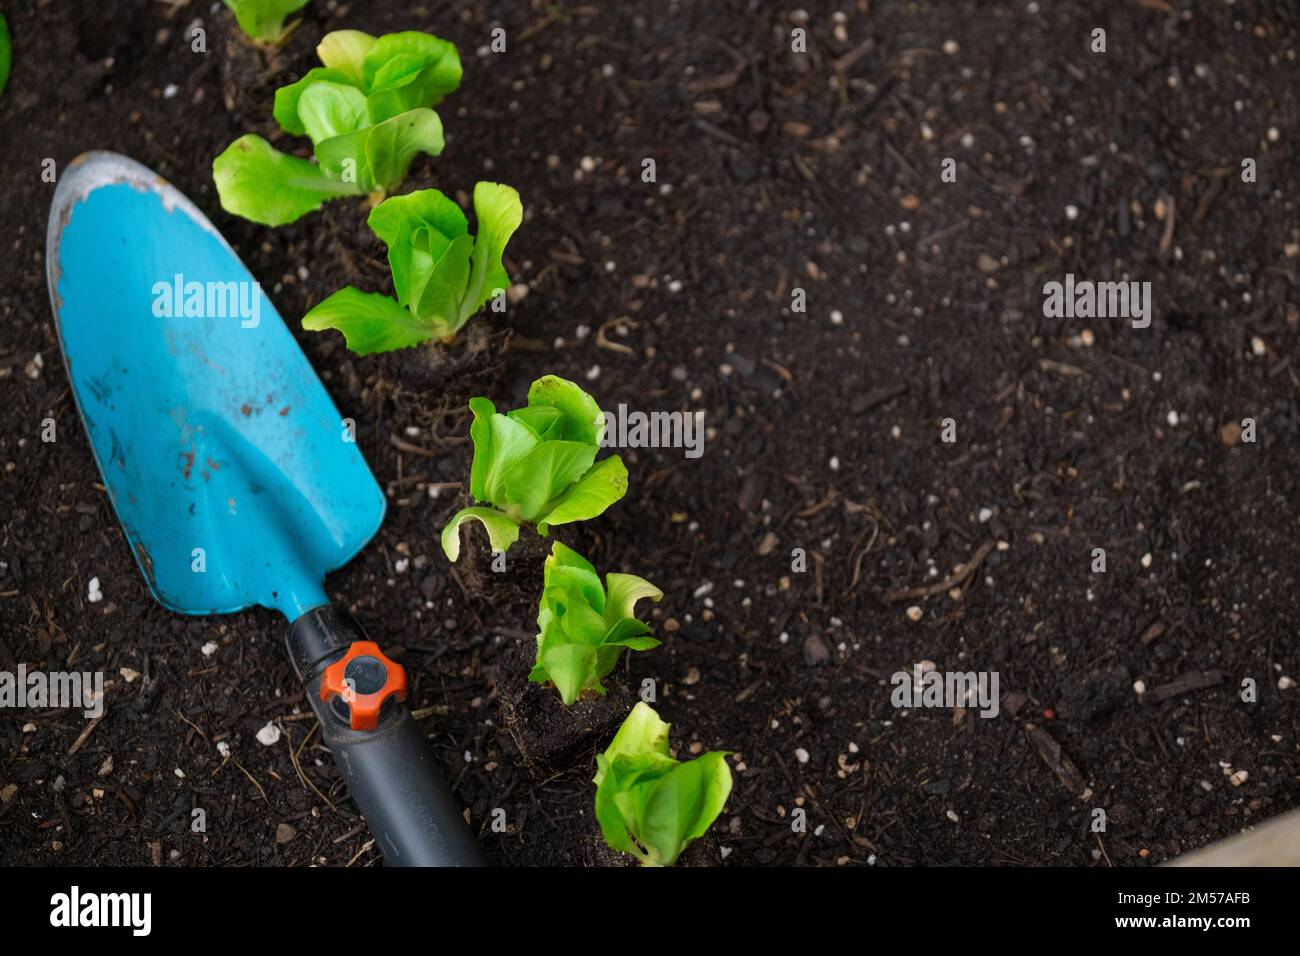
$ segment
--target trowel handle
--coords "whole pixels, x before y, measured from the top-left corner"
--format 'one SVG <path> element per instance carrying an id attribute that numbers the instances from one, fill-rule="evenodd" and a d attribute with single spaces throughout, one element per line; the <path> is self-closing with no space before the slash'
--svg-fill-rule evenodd
<path id="1" fill-rule="evenodd" d="M 485 864 L 459 804 L 445 782 L 424 737 L 406 704 L 405 672 L 370 642 L 355 620 L 339 607 L 327 605 L 308 611 L 292 623 L 286 639 L 290 658 L 322 727 L 323 740 L 329 746 L 351 794 L 391 866 L 481 866 Z"/>

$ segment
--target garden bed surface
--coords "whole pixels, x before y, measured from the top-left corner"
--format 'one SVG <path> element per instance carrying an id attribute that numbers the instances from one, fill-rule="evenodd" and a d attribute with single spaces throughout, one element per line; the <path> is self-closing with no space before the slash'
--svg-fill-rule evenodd
<path id="1" fill-rule="evenodd" d="M 94 727 L 70 712 L 0 710 L 0 863 L 375 865 L 381 858 L 346 798 L 282 650 L 284 621 L 265 609 L 220 618 L 177 617 L 152 602 L 104 493 L 72 401 L 50 314 L 42 255 L 52 186 L 40 171 L 94 147 L 121 151 L 161 172 L 212 217 L 271 296 L 347 417 L 390 503 L 380 534 L 327 588 L 409 669 L 412 704 L 490 859 L 505 865 L 596 861 L 591 749 L 544 775 L 519 758 L 491 676 L 534 631 L 540 564 L 526 561 L 476 594 L 452 577 L 437 540 L 470 470 L 467 400 L 477 393 L 516 407 L 534 378 L 549 371 L 577 381 L 606 408 L 704 411 L 708 437 L 698 460 L 671 449 L 625 450 L 631 490 L 609 513 L 559 535 L 601 569 L 642 574 L 666 592 L 652 619 L 663 647 L 634 655 L 610 676 L 630 696 L 650 677 L 677 751 L 733 750 L 734 792 L 706 844 L 723 864 L 1155 864 L 1296 806 L 1300 688 L 1295 624 L 1300 595 L 1297 341 L 1300 337 L 1297 16 L 1274 5 L 942 3 L 806 3 L 809 53 L 790 52 L 791 7 L 760 3 L 312 3 L 284 49 L 270 60 L 245 48 L 217 4 L 7 2 L 15 69 L 0 103 L 0 375 L 0 668 L 101 670 L 109 683 L 106 716 Z M 438 186 L 464 200 L 479 177 L 515 185 L 526 210 L 506 263 L 527 294 L 430 368 L 409 354 L 355 358 L 336 334 L 303 334 L 298 317 L 341 285 L 388 292 L 388 268 L 361 204 L 342 202 L 276 231 L 227 216 L 217 205 L 209 164 L 241 132 L 275 136 L 270 92 L 310 68 L 319 36 L 342 28 L 431 30 L 456 42 L 465 61 L 464 85 L 442 105 L 446 153 L 417 159 L 405 189 Z M 1041 284 L 1066 276 L 1152 282 L 1153 324 L 1043 317 Z M 944 671 L 998 671 L 1000 715 L 892 707 L 890 676 L 924 660 Z M 192 53 L 184 32 L 197 17 L 207 31 L 208 53 Z M 508 53 L 479 55 L 495 24 L 507 28 Z M 1088 52 L 1093 27 L 1108 28 L 1110 53 Z M 1259 423 L 1254 445 L 1231 434 L 1244 416 Z M 891 599 L 888 592 L 943 583 L 929 596 Z M 1258 184 L 1239 181 L 1245 156 L 1258 159 Z M 255 736 L 270 721 L 283 731 L 273 747 Z M 939 181 L 947 156 L 958 159 L 958 182 Z M 194 807 L 206 809 L 207 833 L 190 832 Z M 57 443 L 39 440 L 44 418 L 57 420 Z M 1259 685 L 1255 704 L 1238 696 L 1246 677 Z M 1092 574 L 1094 548 L 1106 549 L 1107 572 Z M 807 312 L 791 312 L 793 289 L 806 290 Z M 657 183 L 642 182 L 643 159 L 655 159 Z"/>

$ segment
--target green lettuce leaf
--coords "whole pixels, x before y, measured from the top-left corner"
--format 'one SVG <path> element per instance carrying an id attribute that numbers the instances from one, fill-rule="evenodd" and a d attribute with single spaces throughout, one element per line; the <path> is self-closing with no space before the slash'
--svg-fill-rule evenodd
<path id="1" fill-rule="evenodd" d="M 722 751 L 712 751 L 688 762 L 677 761 L 668 754 L 668 727 L 646 703 L 638 702 L 605 752 L 597 757 L 595 812 L 604 837 L 609 847 L 633 856 L 645 865 L 672 865 L 691 842 L 704 834 L 720 815 L 732 790 L 732 776 Z"/>
<path id="2" fill-rule="evenodd" d="M 449 42 L 425 33 L 409 31 L 381 36 L 365 53 L 361 64 L 362 76 L 361 86 L 367 94 L 372 117 L 377 122 L 419 106 L 433 106 L 458 87 L 462 77 L 462 66 L 456 47 Z"/>
<path id="3" fill-rule="evenodd" d="M 603 513 L 610 505 L 619 500 L 626 494 L 628 477 L 626 467 L 619 456 L 615 455 L 599 461 L 577 482 L 548 504 L 546 512 L 536 523 L 539 534 L 547 535 L 551 526 L 589 519 Z"/>
<path id="4" fill-rule="evenodd" d="M 310 0 L 223 0 L 226 6 L 232 10 L 241 29 L 248 36 L 260 42 L 274 44 L 281 42 L 288 32 L 285 27 L 285 18 L 305 6 Z"/>
<path id="5" fill-rule="evenodd" d="M 470 400 L 470 409 L 474 416 L 471 431 L 474 453 L 471 469 L 470 493 L 476 498 L 503 507 L 509 503 L 502 491 L 505 476 L 512 466 L 539 443 L 535 435 L 524 426 L 506 416 L 496 413 L 495 408 L 487 398 L 478 397 Z"/>
<path id="6" fill-rule="evenodd" d="M 670 756 L 669 735 L 671 725 L 661 719 L 655 710 L 643 701 L 635 705 L 616 733 L 604 755 L 611 760 L 619 756 L 635 756 L 645 754 L 658 754 Z M 599 772 L 595 782 L 599 784 L 601 776 Z"/>
<path id="7" fill-rule="evenodd" d="M 316 48 L 317 56 L 327 69 L 339 72 L 349 84 L 364 92 L 364 77 L 363 64 L 366 56 L 376 43 L 375 37 L 362 31 L 349 29 L 330 32 L 324 36 Z"/>
<path id="8" fill-rule="evenodd" d="M 11 69 L 12 55 L 12 44 L 8 26 L 2 12 L 0 15 L 0 94 L 2 94 L 7 84 Z"/>
<path id="9" fill-rule="evenodd" d="M 560 623 L 560 638 L 569 643 L 595 647 L 602 643 L 606 631 L 601 614 L 590 605 L 580 590 L 552 582 L 546 587 L 543 600 L 550 604 L 556 621 Z"/>
<path id="10" fill-rule="evenodd" d="M 327 34 L 316 49 L 323 66 L 310 69 L 302 78 L 275 91 L 274 117 L 287 134 L 311 138 L 320 175 L 338 184 L 337 196 L 368 194 L 378 198 L 398 189 L 415 158 L 422 153 L 437 157 L 445 147 L 441 120 L 430 107 L 459 85 L 462 67 L 454 45 L 431 35 L 410 31 L 376 38 L 359 30 L 343 30 Z M 445 335 L 459 328 L 473 271 L 474 245 L 461 243 L 443 270 L 449 287 L 459 272 L 460 281 L 453 298 L 431 293 L 428 306 L 448 313 L 437 317 Z M 490 220 L 483 252 L 483 284 L 503 283 L 499 254 L 493 267 L 494 242 L 504 247 L 505 238 L 495 233 L 500 217 Z M 413 234 L 409 237 L 437 262 L 446 250 Z M 251 204 L 225 195 L 219 182 L 223 207 L 238 214 Z M 271 9 L 273 0 L 225 0 L 232 9 L 244 4 Z M 278 188 L 277 180 L 261 184 L 261 191 L 269 194 Z M 403 305 L 420 303 L 419 296 L 399 297 Z M 279 0 L 281 6 L 302 5 L 307 0 Z M 251 175 L 262 175 L 261 167 L 253 167 Z"/>
<path id="11" fill-rule="evenodd" d="M 723 753 L 714 751 L 678 765 L 649 786 L 638 784 L 633 791 L 638 799 L 632 828 L 636 841 L 648 849 L 647 865 L 672 865 L 689 842 L 703 834 L 722 811 L 733 784 Z"/>
<path id="12" fill-rule="evenodd" d="M 428 109 L 416 109 L 372 126 L 366 126 L 317 142 L 316 153 L 322 170 L 333 178 L 356 185 L 360 193 L 384 193 L 396 187 L 404 178 L 414 157 L 421 152 L 438 155 L 444 146 L 441 122 L 436 113 Z M 300 100 L 299 111 L 301 116 L 304 110 Z M 302 96 L 305 102 L 310 91 Z"/>
<path id="13" fill-rule="evenodd" d="M 494 509 L 479 507 L 468 507 L 459 511 L 444 528 L 441 535 L 441 543 L 444 551 L 453 563 L 458 559 L 460 550 L 459 526 L 468 519 L 478 520 L 487 531 L 492 552 L 505 552 L 517 540 L 519 532 L 519 524 L 508 516 Z"/>
<path id="14" fill-rule="evenodd" d="M 507 242 L 522 222 L 522 205 L 517 191 L 506 185 L 480 181 L 475 187 L 473 198 L 477 223 L 477 231 L 471 264 L 470 280 L 462 300 L 460 319 L 462 324 L 490 298 L 509 287 L 509 277 L 501 263 Z"/>
<path id="15" fill-rule="evenodd" d="M 611 573 L 606 576 L 608 596 L 604 611 L 605 623 L 611 627 L 623 620 L 632 617 L 636 603 L 643 598 L 649 598 L 656 603 L 663 598 L 663 592 L 646 580 L 634 575 L 619 573 Z"/>
<path id="16" fill-rule="evenodd" d="M 473 238 L 467 235 L 457 237 L 444 247 L 433 234 L 425 234 L 430 247 L 429 258 L 430 266 L 424 282 L 412 304 L 413 310 L 431 323 L 443 340 L 450 339 L 463 323 L 459 319 L 461 302 L 470 274 L 469 255 L 473 247 Z"/>
<path id="17" fill-rule="evenodd" d="M 301 136 L 307 135 L 305 127 L 299 114 L 299 103 L 304 92 L 317 82 L 348 83 L 348 77 L 343 71 L 331 68 L 313 67 L 301 79 L 294 83 L 275 90 L 273 115 L 283 131 L 292 135 Z"/>
<path id="18" fill-rule="evenodd" d="M 612 623 L 608 623 L 609 599 L 592 566 L 583 557 L 557 541 L 545 563 L 543 590 L 538 611 L 537 657 L 528 678 L 534 682 L 554 684 L 565 704 L 570 705 L 584 692 L 604 695 L 603 678 L 612 671 L 624 650 L 645 650 L 658 646 L 659 642 L 649 636 L 650 626 L 634 617 L 635 598 L 626 598 L 632 592 L 658 600 L 662 592 L 644 580 L 631 575 L 618 575 L 624 596 L 621 600 L 627 612 Z"/>
<path id="19" fill-rule="evenodd" d="M 222 206 L 226 211 L 250 220 L 271 226 L 283 225 L 319 208 L 327 200 L 360 192 L 356 187 L 330 178 L 316 164 L 277 151 L 262 138 L 253 134 L 246 134 L 235 141 L 213 161 L 213 174 Z"/>
<path id="20" fill-rule="evenodd" d="M 475 191 L 480 224 L 479 236 L 469 236 L 466 217 L 453 200 L 433 188 L 387 199 L 372 209 L 367 223 L 386 245 L 398 303 L 409 310 L 419 326 L 430 329 L 433 337 L 446 340 L 455 334 L 480 306 L 471 289 L 492 287 L 487 296 L 508 285 L 509 280 L 501 264 L 502 248 L 523 216 L 517 193 L 508 187 L 480 182 Z M 316 151 L 326 178 L 343 178 L 348 169 L 356 171 L 357 190 L 367 192 L 389 188 L 404 177 L 412 157 L 420 151 L 435 153 L 442 149 L 441 124 L 434 112 L 418 108 L 371 127 L 322 141 Z M 299 102 L 298 117 L 305 115 L 319 128 L 310 101 L 306 109 Z"/>
<path id="21" fill-rule="evenodd" d="M 390 264 L 399 299 L 442 330 L 439 335 L 450 336 L 460 329 L 487 300 L 510 285 L 502 260 L 505 246 L 522 220 L 522 207 L 517 191 L 505 185 L 481 182 L 475 186 L 474 198 L 478 232 L 474 237 L 468 236 L 468 223 L 456 203 L 437 190 L 423 190 L 385 200 L 371 213 L 371 226 L 388 247 Z M 411 149 L 441 150 L 440 126 L 437 137 L 429 130 L 411 134 Z M 398 158 L 404 155 L 396 145 L 384 151 Z M 376 169 L 376 180 L 381 187 L 385 169 Z M 420 110 L 410 112 L 389 123 L 399 123 Z"/>
<path id="22" fill-rule="evenodd" d="M 628 829 L 623 819 L 623 815 L 614 802 L 615 794 L 622 792 L 617 773 L 610 759 L 604 754 L 597 754 L 597 774 L 595 780 L 597 786 L 595 802 L 595 814 L 606 844 L 615 851 L 637 856 L 639 851 L 632 843 Z M 606 780 L 610 782 L 605 786 L 599 785 Z"/>
<path id="23" fill-rule="evenodd" d="M 607 630 L 603 639 L 602 647 L 609 648 L 624 647 L 635 650 L 649 650 L 662 644 L 658 640 L 647 636 L 651 630 L 649 625 L 633 618 L 626 618 L 619 621 Z"/>
<path id="24" fill-rule="evenodd" d="M 309 331 L 334 329 L 343 333 L 348 348 L 358 355 L 389 351 L 415 345 L 429 340 L 433 334 L 431 330 L 417 321 L 393 299 L 384 295 L 361 292 L 352 287 L 346 287 L 329 296 L 309 311 L 302 319 L 303 328 Z"/>
<path id="25" fill-rule="evenodd" d="M 524 520 L 531 522 L 536 520 L 550 501 L 579 479 L 592 467 L 597 450 L 596 446 L 570 441 L 550 440 L 540 442 L 512 463 L 503 477 L 501 490 L 505 498 L 518 507 Z"/>
<path id="26" fill-rule="evenodd" d="M 579 644 L 561 644 L 549 648 L 540 656 L 538 664 L 544 668 L 545 678 L 553 682 L 566 704 L 572 704 L 585 689 L 603 695 L 606 690 L 595 673 L 597 650 L 594 646 Z"/>
<path id="27" fill-rule="evenodd" d="M 347 184 L 359 194 L 370 194 L 377 188 L 364 147 L 372 127 L 363 127 L 357 130 L 333 137 L 316 144 L 314 152 L 322 171 L 333 180 Z"/>
<path id="28" fill-rule="evenodd" d="M 558 408 L 535 405 L 530 405 L 507 412 L 508 416 L 527 425 L 541 440 L 561 440 L 564 436 L 563 430 L 564 422 L 563 416 Z"/>
<path id="29" fill-rule="evenodd" d="M 414 108 L 377 123 L 370 130 L 365 142 L 365 156 L 375 188 L 385 193 L 393 191 L 405 178 L 413 159 L 421 152 L 436 157 L 444 148 L 443 128 L 437 113 L 427 108 Z"/>
<path id="30" fill-rule="evenodd" d="M 594 567 L 583 556 L 556 540 L 552 545 L 549 570 L 554 581 L 567 587 L 576 587 L 582 592 L 588 602 L 598 611 L 602 611 L 605 605 L 605 593 Z"/>
<path id="31" fill-rule="evenodd" d="M 553 409 L 560 414 L 561 430 L 554 437 L 583 442 L 599 446 L 604 433 L 605 421 L 603 413 L 593 398 L 574 383 L 555 375 L 548 375 L 535 380 L 530 387 L 528 395 L 529 408 Z"/>
<path id="32" fill-rule="evenodd" d="M 474 448 L 470 477 L 470 493 L 477 502 L 491 505 L 517 521 L 534 524 L 539 534 L 548 535 L 550 526 L 595 517 L 627 492 L 627 469 L 617 455 L 595 462 L 604 428 L 604 417 L 594 400 L 575 384 L 554 376 L 545 376 L 531 384 L 527 407 L 502 414 L 483 396 L 470 400 L 473 419 L 469 432 Z M 404 285 L 417 286 L 419 275 L 432 269 L 427 258 L 396 252 L 391 256 Z M 388 216 L 376 224 L 384 236 L 400 238 L 410 227 L 401 216 Z M 652 591 L 619 597 L 621 605 L 627 608 Z M 598 611 L 604 615 L 608 609 L 602 598 Z M 619 582 L 620 593 L 628 582 Z M 610 619 L 606 630 L 618 621 Z"/>
<path id="33" fill-rule="evenodd" d="M 468 254 L 463 244 L 458 246 L 459 255 L 453 254 L 448 262 L 448 254 L 458 240 L 474 241 L 468 235 L 468 221 L 456 203 L 436 189 L 425 189 L 387 199 L 372 210 L 368 218 L 368 225 L 387 247 L 389 264 L 399 302 L 409 307 L 420 302 L 434 271 L 440 268 L 451 268 L 456 258 L 464 258 L 467 270 Z M 444 279 L 443 286 L 454 286 L 454 281 Z M 460 295 L 456 294 L 454 307 L 458 310 Z"/>
<path id="34" fill-rule="evenodd" d="M 360 91 L 346 84 L 319 79 L 302 90 L 296 105 L 298 119 L 309 138 L 317 146 L 324 141 L 353 132 L 367 124 L 366 99 Z"/>

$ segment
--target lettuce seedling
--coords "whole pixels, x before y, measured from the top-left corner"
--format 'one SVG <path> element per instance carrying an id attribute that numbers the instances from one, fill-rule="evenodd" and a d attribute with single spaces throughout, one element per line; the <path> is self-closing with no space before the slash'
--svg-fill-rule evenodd
<path id="1" fill-rule="evenodd" d="M 566 706 L 572 704 L 585 690 L 602 696 L 606 691 L 600 680 L 611 672 L 623 650 L 650 650 L 662 642 L 647 636 L 652 628 L 635 617 L 635 604 L 644 597 L 658 602 L 663 592 L 644 579 L 631 574 L 609 573 L 603 587 L 592 565 L 577 553 L 556 540 L 544 566 L 544 585 L 538 613 L 537 661 L 528 678 L 536 683 L 553 682 Z"/>
<path id="2" fill-rule="evenodd" d="M 11 68 L 12 50 L 9 29 L 3 13 L 0 13 L 0 94 L 2 94 L 7 84 Z"/>
<path id="3" fill-rule="evenodd" d="M 431 107 L 459 86 L 462 70 L 458 54 L 452 43 L 422 32 L 406 32 L 374 37 L 360 31 L 347 30 L 328 33 L 316 50 L 325 67 L 312 68 L 300 81 L 276 91 L 274 116 L 285 133 L 311 138 L 317 163 L 279 152 L 261 137 L 250 133 L 239 138 L 214 160 L 213 172 L 222 207 L 229 212 L 269 226 L 290 223 L 336 197 L 369 195 L 375 203 L 402 183 L 416 154 L 440 155 L 444 145 L 442 123 Z"/>
<path id="4" fill-rule="evenodd" d="M 468 403 L 474 417 L 470 431 L 474 449 L 470 480 L 471 496 L 485 505 L 462 508 L 441 531 L 442 548 L 451 562 L 457 561 L 460 551 L 459 527 L 471 518 L 484 524 L 493 552 L 504 552 L 517 540 L 522 523 L 534 524 L 538 533 L 546 537 L 550 526 L 593 518 L 625 495 L 627 488 L 627 469 L 618 454 L 594 462 L 605 430 L 605 417 L 595 401 L 576 384 L 550 374 L 531 383 L 526 407 L 499 414 L 489 399 L 477 396 Z"/>
<path id="5" fill-rule="evenodd" d="M 224 0 L 225 5 L 234 13 L 237 22 L 245 34 L 254 40 L 264 44 L 279 45 L 293 27 L 286 29 L 285 22 L 287 16 L 307 5 L 310 0 Z"/>
<path id="6" fill-rule="evenodd" d="M 725 751 L 712 751 L 684 763 L 669 754 L 669 727 L 646 702 L 638 702 L 618 731 L 608 749 L 597 757 L 595 812 L 605 840 L 612 849 L 635 856 L 644 866 L 671 866 L 690 842 L 703 835 L 721 813 L 733 786 Z"/>
<path id="7" fill-rule="evenodd" d="M 343 333 L 349 350 L 362 355 L 408 347 L 437 338 L 448 341 L 490 297 L 503 293 L 510 280 L 501 262 L 505 246 L 522 221 L 522 206 L 517 192 L 509 186 L 480 181 L 473 190 L 478 233 L 470 237 L 466 218 L 456 203 L 434 188 L 389 198 L 372 210 L 367 223 L 386 245 L 397 299 L 348 287 L 334 293 L 310 310 L 301 322 L 308 331 L 335 329 Z"/>

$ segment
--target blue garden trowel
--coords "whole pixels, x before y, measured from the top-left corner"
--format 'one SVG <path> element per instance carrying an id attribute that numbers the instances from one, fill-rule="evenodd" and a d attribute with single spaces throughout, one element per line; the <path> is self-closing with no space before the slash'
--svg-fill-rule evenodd
<path id="1" fill-rule="evenodd" d="M 328 603 L 323 587 L 324 574 L 347 563 L 377 531 L 385 510 L 384 497 L 338 411 L 268 298 L 218 231 L 184 195 L 147 168 L 118 154 L 97 151 L 75 159 L 58 182 L 47 233 L 47 279 L 66 366 L 103 480 L 149 588 L 160 603 L 174 612 L 203 615 L 237 611 L 256 604 L 280 611 L 290 621 L 286 648 L 347 784 L 390 865 L 480 865 L 479 849 L 406 704 L 406 672 L 382 653 L 345 611 Z"/>

